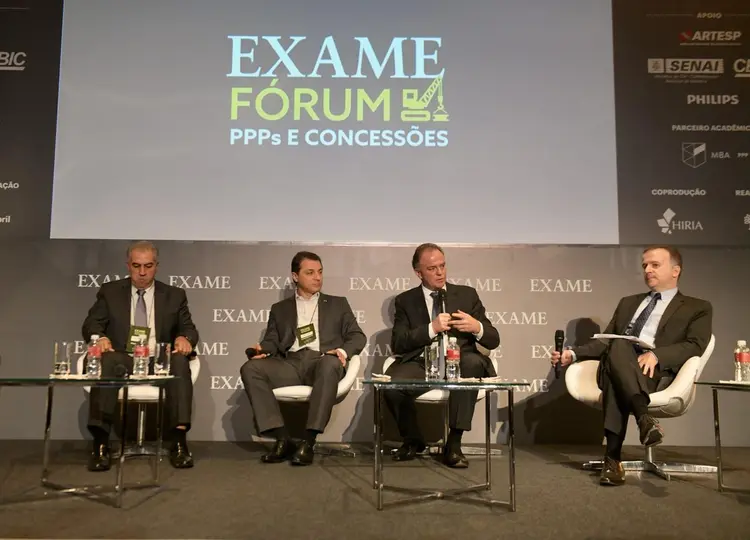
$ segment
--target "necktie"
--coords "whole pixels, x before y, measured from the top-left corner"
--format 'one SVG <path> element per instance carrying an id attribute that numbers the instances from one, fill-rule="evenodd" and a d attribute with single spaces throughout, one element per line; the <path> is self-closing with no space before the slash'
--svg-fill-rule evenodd
<path id="1" fill-rule="evenodd" d="M 136 306 L 134 321 L 135 326 L 146 327 L 148 326 L 148 320 L 145 302 L 144 298 L 145 290 L 141 289 L 137 289 L 138 298 Z"/>
<path id="2" fill-rule="evenodd" d="M 639 337 L 640 334 L 647 321 L 654 309 L 658 300 L 661 299 L 661 294 L 657 292 L 652 294 L 650 302 L 639 315 L 633 324 L 629 334 L 635 337 Z"/>
<path id="3" fill-rule="evenodd" d="M 438 299 L 438 292 L 434 291 L 430 293 L 433 299 L 432 314 L 432 320 L 433 320 L 438 317 L 438 316 L 441 312 L 441 308 L 440 303 Z"/>

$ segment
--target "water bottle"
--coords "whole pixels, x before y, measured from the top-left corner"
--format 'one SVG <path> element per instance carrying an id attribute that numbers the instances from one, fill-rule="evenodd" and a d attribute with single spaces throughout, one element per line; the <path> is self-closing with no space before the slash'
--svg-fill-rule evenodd
<path id="1" fill-rule="evenodd" d="M 738 340 L 737 345 L 734 352 L 735 356 L 735 375 L 734 380 L 740 382 L 750 382 L 750 349 L 748 348 L 745 340 Z"/>
<path id="2" fill-rule="evenodd" d="M 144 378 L 148 376 L 149 362 L 149 353 L 148 348 L 145 342 L 145 337 L 141 336 L 138 344 L 134 347 L 133 364 L 133 378 Z"/>
<path id="3" fill-rule="evenodd" d="M 460 348 L 457 342 L 457 337 L 450 337 L 446 352 L 446 380 L 450 382 L 457 382 L 460 377 Z"/>
<path id="4" fill-rule="evenodd" d="M 87 379 L 99 379 L 101 376 L 101 349 L 98 344 L 99 335 L 93 334 L 89 343 L 87 351 L 86 370 Z"/>

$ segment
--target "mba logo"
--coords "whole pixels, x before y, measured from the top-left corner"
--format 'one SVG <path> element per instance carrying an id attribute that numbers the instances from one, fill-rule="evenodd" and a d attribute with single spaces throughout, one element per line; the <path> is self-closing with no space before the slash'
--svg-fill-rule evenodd
<path id="1" fill-rule="evenodd" d="M 270 309 L 263 309 L 259 310 L 251 309 L 213 309 L 212 323 L 260 323 L 264 324 L 268 322 Z"/>
<path id="2" fill-rule="evenodd" d="M 185 289 L 231 289 L 230 280 L 230 276 L 169 276 L 169 283 L 170 285 Z"/>
<path id="3" fill-rule="evenodd" d="M 501 312 L 487 311 L 486 316 L 493 324 L 514 325 L 548 325 L 547 312 Z"/>
<path id="4" fill-rule="evenodd" d="M 589 279 L 577 279 L 573 280 L 567 279 L 552 279 L 530 278 L 530 292 L 569 293 L 589 293 L 593 291 L 592 286 L 592 281 Z"/>
<path id="5" fill-rule="evenodd" d="M 262 276 L 258 279 L 260 280 L 259 290 L 283 290 L 296 288 L 294 283 L 291 277 L 273 276 Z"/>
<path id="6" fill-rule="evenodd" d="M 464 285 L 475 288 L 478 292 L 501 292 L 502 290 L 501 283 L 499 278 L 448 278 L 448 282 L 455 285 Z"/>
<path id="7" fill-rule="evenodd" d="M 703 231 L 704 229 L 700 221 L 679 220 L 675 220 L 676 213 L 668 208 L 660 219 L 657 220 L 657 223 L 660 228 L 662 233 L 667 234 L 672 234 L 674 230 L 679 231 Z"/>
<path id="8" fill-rule="evenodd" d="M 0 51 L 0 71 L 24 71 L 26 67 L 26 52 L 16 52 Z"/>
<path id="9" fill-rule="evenodd" d="M 406 277 L 392 278 L 378 278 L 356 277 L 350 277 L 349 291 L 404 291 L 411 288 L 410 282 L 410 278 Z"/>
<path id="10" fill-rule="evenodd" d="M 109 274 L 105 275 L 95 274 L 78 274 L 78 281 L 77 288 L 99 288 L 103 284 L 129 277 L 128 275 Z"/>

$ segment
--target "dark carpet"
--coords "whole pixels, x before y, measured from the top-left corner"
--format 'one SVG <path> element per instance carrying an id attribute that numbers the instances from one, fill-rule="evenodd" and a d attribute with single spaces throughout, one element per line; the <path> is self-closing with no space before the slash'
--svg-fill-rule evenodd
<path id="1" fill-rule="evenodd" d="M 372 454 L 362 447 L 357 457 L 317 457 L 314 466 L 303 468 L 259 463 L 262 446 L 242 443 L 194 443 L 190 446 L 197 461 L 194 470 L 174 470 L 164 460 L 161 491 L 127 491 L 122 510 L 99 501 L 70 496 L 0 505 L 0 538 L 168 538 L 379 539 L 482 539 L 486 538 L 543 539 L 657 539 L 750 538 L 750 449 L 727 449 L 725 482 L 749 492 L 718 493 L 715 476 L 689 476 L 668 482 L 651 475 L 629 474 L 625 487 L 599 487 L 596 474 L 579 470 L 583 461 L 601 456 L 601 447 L 534 446 L 517 449 L 517 513 L 473 503 L 440 500 L 376 510 L 376 493 L 372 488 Z M 0 494 L 4 501 L 43 496 L 39 483 L 42 450 L 40 441 L 0 441 Z M 443 489 L 483 481 L 484 457 L 474 456 L 467 471 L 448 470 L 428 458 L 402 464 L 385 461 L 385 483 Z M 85 470 L 87 448 L 80 442 L 54 442 L 51 480 L 62 483 L 100 483 L 114 481 L 114 472 L 93 474 Z M 713 448 L 658 448 L 657 459 L 713 464 Z M 493 458 L 493 497 L 507 499 L 508 455 Z M 125 479 L 129 482 L 147 479 L 150 472 L 148 461 L 137 459 L 126 462 Z M 640 458 L 639 448 L 627 448 L 628 457 Z M 397 493 L 386 492 L 386 501 L 403 496 Z"/>

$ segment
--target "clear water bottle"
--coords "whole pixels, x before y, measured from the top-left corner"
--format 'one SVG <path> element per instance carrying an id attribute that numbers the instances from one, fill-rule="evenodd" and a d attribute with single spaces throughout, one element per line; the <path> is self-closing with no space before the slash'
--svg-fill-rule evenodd
<path id="1" fill-rule="evenodd" d="M 90 379 L 99 379 L 101 376 L 101 347 L 98 345 L 99 335 L 93 334 L 87 348 L 86 369 L 86 376 Z"/>
<path id="2" fill-rule="evenodd" d="M 452 382 L 457 382 L 460 377 L 460 348 L 457 342 L 457 337 L 450 337 L 446 352 L 446 380 Z"/>
<path id="3" fill-rule="evenodd" d="M 133 378 L 145 378 L 148 376 L 149 362 L 149 351 L 145 341 L 145 337 L 141 335 L 139 342 L 134 348 L 133 363 Z"/>
<path id="4" fill-rule="evenodd" d="M 735 356 L 735 375 L 734 380 L 740 382 L 750 382 L 750 349 L 748 348 L 745 340 L 738 340 L 737 345 L 734 352 Z"/>

